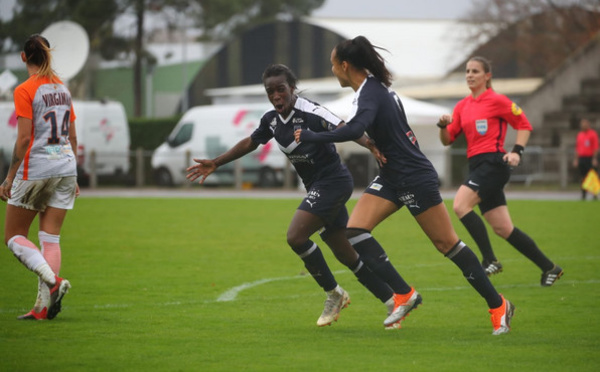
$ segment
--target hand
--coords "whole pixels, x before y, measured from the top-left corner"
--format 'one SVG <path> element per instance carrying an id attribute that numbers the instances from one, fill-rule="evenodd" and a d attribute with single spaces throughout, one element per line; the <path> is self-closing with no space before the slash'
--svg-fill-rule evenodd
<path id="1" fill-rule="evenodd" d="M 294 133 L 295 142 L 298 143 L 300 143 L 300 137 L 302 130 L 303 129 L 297 129 Z"/>
<path id="2" fill-rule="evenodd" d="M 192 159 L 198 164 L 191 166 L 186 169 L 187 173 L 186 178 L 192 182 L 201 177 L 199 184 L 203 184 L 206 178 L 217 169 L 217 166 L 213 160 L 199 159 Z"/>
<path id="3" fill-rule="evenodd" d="M 76 184 L 75 197 L 77 198 L 80 194 L 80 188 L 77 182 Z"/>
<path id="4" fill-rule="evenodd" d="M 448 114 L 443 114 L 439 119 L 438 123 L 443 126 L 446 126 L 453 122 L 453 118 L 452 116 Z"/>
<path id="5" fill-rule="evenodd" d="M 504 162 L 506 162 L 509 166 L 513 166 L 514 167 L 519 165 L 521 158 L 519 154 L 512 152 L 508 153 L 506 153 L 503 157 Z"/>
<path id="6" fill-rule="evenodd" d="M 367 143 L 367 145 L 369 149 L 377 161 L 380 167 L 383 167 L 384 164 L 388 162 L 384 154 L 379 150 L 371 139 L 369 139 Z"/>
<path id="7" fill-rule="evenodd" d="M 0 199 L 5 202 L 11 197 L 11 193 L 12 185 L 13 181 L 8 179 L 3 180 L 5 181 L 0 185 Z"/>

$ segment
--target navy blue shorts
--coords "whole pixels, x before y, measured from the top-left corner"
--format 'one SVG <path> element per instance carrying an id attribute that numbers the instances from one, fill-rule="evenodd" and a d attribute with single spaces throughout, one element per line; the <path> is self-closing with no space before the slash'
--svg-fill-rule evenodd
<path id="1" fill-rule="evenodd" d="M 406 205 L 412 215 L 416 216 L 430 208 L 443 202 L 439 189 L 439 181 L 434 177 L 424 178 L 421 182 L 400 187 L 395 185 L 379 176 L 377 176 L 364 191 L 365 193 L 377 196 L 395 203 L 399 209 Z"/>
<path id="2" fill-rule="evenodd" d="M 309 188 L 306 196 L 297 209 L 309 212 L 318 216 L 325 221 L 325 230 L 329 229 L 333 230 L 341 228 L 346 228 L 349 217 L 348 212 L 345 205 L 351 196 L 353 191 L 353 180 L 349 173 L 338 177 L 334 177 L 316 181 Z M 322 231 L 321 235 L 323 239 L 326 239 L 326 235 Z"/>
<path id="3" fill-rule="evenodd" d="M 487 153 L 474 156 L 469 159 L 469 175 L 463 184 L 478 193 L 481 200 L 479 207 L 482 214 L 499 206 L 506 205 L 506 198 L 504 192 L 504 188 L 510 178 L 511 167 L 503 160 L 504 153 Z"/>

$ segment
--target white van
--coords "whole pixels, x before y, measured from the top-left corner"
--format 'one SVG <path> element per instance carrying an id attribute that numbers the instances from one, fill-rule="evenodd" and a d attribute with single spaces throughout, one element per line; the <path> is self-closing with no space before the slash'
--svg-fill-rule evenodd
<path id="1" fill-rule="evenodd" d="M 163 144 L 154 151 L 151 162 L 157 184 L 163 186 L 169 186 L 181 184 L 188 182 L 185 177 L 187 167 L 193 164 L 193 158 L 211 159 L 223 153 L 248 136 L 257 128 L 264 113 L 272 107 L 269 103 L 261 104 L 241 104 L 235 104 L 200 106 L 194 107 L 186 112 Z M 283 184 L 284 170 L 287 163 L 287 158 L 278 148 L 274 141 L 270 141 L 265 145 L 260 145 L 257 150 L 239 159 L 242 170 L 242 181 L 262 187 L 270 187 Z M 234 161 L 221 167 L 206 179 L 205 184 L 234 184 Z"/>
<path id="2" fill-rule="evenodd" d="M 78 143 L 78 177 L 81 184 L 85 185 L 92 169 L 92 150 L 95 154 L 95 171 L 98 176 L 122 176 L 129 172 L 130 164 L 129 160 L 130 142 L 129 128 L 126 113 L 122 104 L 114 101 L 83 101 L 73 100 L 73 106 L 77 117 L 76 124 Z M 13 102 L 0 102 L 0 151 L 3 155 L 4 173 L 7 169 L 13 149 L 17 134 L 17 122 Z"/>

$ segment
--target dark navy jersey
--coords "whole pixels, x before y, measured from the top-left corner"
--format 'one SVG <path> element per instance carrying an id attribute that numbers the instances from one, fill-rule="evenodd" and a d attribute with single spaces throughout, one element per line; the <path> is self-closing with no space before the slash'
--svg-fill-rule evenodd
<path id="1" fill-rule="evenodd" d="M 297 97 L 293 110 L 287 118 L 283 118 L 274 110 L 267 111 L 261 119 L 259 127 L 251 134 L 251 138 L 255 143 L 266 144 L 271 138 L 275 139 L 281 151 L 286 155 L 307 188 L 315 181 L 328 177 L 334 177 L 347 174 L 348 170 L 341 162 L 334 144 L 330 143 L 296 143 L 294 137 L 295 129 L 309 130 L 313 132 L 324 132 L 334 130 L 342 120 L 323 107 L 302 97 Z"/>
<path id="2" fill-rule="evenodd" d="M 356 92 L 352 111 L 346 125 L 328 133 L 311 133 L 303 130 L 301 137 L 302 142 L 341 142 L 358 139 L 366 132 L 386 158 L 387 162 L 380 170 L 380 176 L 398 186 L 415 184 L 432 177 L 437 177 L 437 173 L 431 163 L 421 151 L 416 137 L 409 125 L 400 98 L 372 76 L 369 76 Z"/>

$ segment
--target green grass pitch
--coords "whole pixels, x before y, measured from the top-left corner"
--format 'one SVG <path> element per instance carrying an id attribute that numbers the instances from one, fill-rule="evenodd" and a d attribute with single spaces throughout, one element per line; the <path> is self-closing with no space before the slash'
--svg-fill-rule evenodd
<path id="1" fill-rule="evenodd" d="M 598 371 L 600 360 L 600 204 L 591 202 L 509 200 L 514 224 L 532 236 L 547 255 L 562 266 L 566 274 L 551 288 L 540 287 L 540 270 L 490 231 L 493 245 L 506 271 L 491 278 L 498 289 L 517 306 L 510 334 L 494 337 L 485 303 L 462 277 L 458 268 L 436 251 L 406 209 L 400 211 L 373 231 L 404 278 L 422 294 L 424 303 L 403 322 L 402 330 L 384 331 L 385 307 L 358 283 L 352 274 L 336 261 L 318 236 L 314 236 L 341 285 L 350 292 L 352 303 L 331 327 L 316 327 L 325 297 L 285 242 L 286 229 L 300 199 L 235 199 L 81 198 L 67 217 L 61 240 L 63 256 L 61 275 L 71 280 L 73 288 L 63 301 L 63 311 L 53 321 L 17 321 L 16 317 L 30 309 L 35 299 L 37 278 L 17 261 L 6 247 L 0 250 L 1 271 L 0 322 L 0 371 L 487 371 Z M 480 254 L 461 224 L 452 216 L 455 228 L 464 241 Z M 0 222 L 4 225 L 5 203 L 0 206 Z M 33 228 L 29 236 L 37 244 L 37 227 Z"/>

